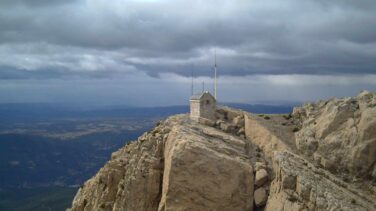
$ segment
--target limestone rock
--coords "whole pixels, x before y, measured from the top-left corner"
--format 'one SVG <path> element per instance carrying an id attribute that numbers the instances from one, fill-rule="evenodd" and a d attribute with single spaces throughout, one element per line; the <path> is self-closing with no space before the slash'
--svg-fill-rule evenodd
<path id="1" fill-rule="evenodd" d="M 283 190 L 284 189 L 286 189 L 295 190 L 296 186 L 296 175 L 283 174 L 282 177 L 281 182 Z"/>
<path id="2" fill-rule="evenodd" d="M 217 120 L 215 123 L 215 127 L 216 125 L 219 129 L 220 127 L 220 125 L 225 122 L 222 120 Z"/>
<path id="3" fill-rule="evenodd" d="M 265 205 L 267 201 L 267 193 L 265 189 L 266 188 L 260 187 L 262 188 L 258 188 L 254 193 L 254 199 L 256 207 L 260 207 Z"/>
<path id="4" fill-rule="evenodd" d="M 80 188 L 73 201 L 71 210 L 77 211 L 88 210 L 157 210 L 159 204 L 163 174 L 163 157 L 164 145 L 161 137 L 165 131 L 168 134 L 170 126 L 166 123 L 159 123 L 157 127 L 148 133 L 143 134 L 137 141 L 129 143 L 123 148 L 112 154 L 110 161 L 105 164 L 94 177 L 89 180 Z"/>
<path id="5" fill-rule="evenodd" d="M 268 174 L 266 170 L 265 169 L 261 169 L 256 172 L 255 181 L 255 186 L 258 187 L 262 186 L 268 179 Z"/>
<path id="6" fill-rule="evenodd" d="M 243 135 L 244 137 L 245 133 L 245 128 L 243 127 L 241 127 L 237 132 L 236 134 L 239 136 Z"/>
<path id="7" fill-rule="evenodd" d="M 175 126 L 165 144 L 165 170 L 164 170 L 162 198 L 158 210 L 221 210 L 225 209 L 234 210 L 252 210 L 253 189 L 253 170 L 244 150 L 245 143 L 241 140 L 212 128 L 205 128 L 203 133 L 216 138 L 213 141 L 209 139 L 192 129 L 182 126 Z"/>
<path id="8" fill-rule="evenodd" d="M 216 115 L 216 119 L 223 121 L 225 121 L 227 118 L 227 111 L 224 110 L 226 109 L 221 108 L 217 108 L 216 110 L 215 117 Z"/>
<path id="9" fill-rule="evenodd" d="M 244 125 L 244 116 L 243 111 L 231 108 L 225 106 L 221 106 L 216 109 L 216 118 L 220 120 L 222 120 L 231 124 L 242 126 L 240 125 Z"/>
<path id="10" fill-rule="evenodd" d="M 240 116 L 236 116 L 233 120 L 233 124 L 238 126 L 239 127 L 244 127 L 244 116 L 242 115 L 238 115 Z"/>
<path id="11" fill-rule="evenodd" d="M 177 115 L 160 122 L 154 129 L 112 154 L 111 159 L 97 174 L 80 188 L 74 199 L 71 210 L 144 210 L 148 211 L 203 210 L 253 210 L 254 203 L 258 209 L 273 210 L 376 210 L 376 189 L 372 180 L 364 180 L 362 184 L 357 176 L 372 177 L 376 178 L 376 98 L 374 93 L 363 92 L 354 98 L 332 99 L 328 101 L 320 101 L 295 108 L 291 117 L 285 118 L 281 115 L 269 115 L 267 120 L 257 115 L 222 107 L 216 110 L 216 121 L 196 123 L 189 120 L 188 115 Z M 348 180 L 349 174 L 353 180 Z"/>
<path id="12" fill-rule="evenodd" d="M 372 174 L 373 166 L 376 162 L 376 93 L 364 91 L 354 98 L 344 98 L 338 99 L 334 98 L 327 101 L 320 101 L 316 103 L 311 103 L 295 108 L 292 116 L 301 129 L 296 134 L 296 146 L 299 152 L 311 159 L 315 159 L 321 166 L 333 172 L 350 172 L 352 175 L 365 178 L 374 176 Z"/>
<path id="13" fill-rule="evenodd" d="M 215 126 L 225 132 L 235 134 L 240 137 L 245 138 L 245 121 L 244 112 L 239 110 L 234 109 L 227 107 L 221 107 L 216 110 L 216 114 L 217 120 L 215 123 Z"/>
<path id="14" fill-rule="evenodd" d="M 215 126 L 215 122 L 209 119 L 203 118 L 199 118 L 199 123 L 209 126 Z"/>
<path id="15" fill-rule="evenodd" d="M 373 197 L 366 193 L 342 181 L 326 170 L 316 168 L 316 167 L 303 158 L 292 153 L 286 152 L 275 152 L 273 160 L 273 167 L 276 177 L 272 182 L 265 211 L 284 210 L 288 211 L 309 210 L 376 210 L 376 203 Z"/>
<path id="16" fill-rule="evenodd" d="M 235 126 L 231 124 L 223 122 L 220 124 L 220 129 L 227 133 L 233 133 L 235 130 Z"/>
<path id="17" fill-rule="evenodd" d="M 255 165 L 255 171 L 258 171 L 262 169 L 266 169 L 266 164 L 263 162 L 256 162 Z"/>
<path id="18" fill-rule="evenodd" d="M 248 141 L 206 125 L 192 123 L 187 115 L 178 115 L 160 123 L 154 130 L 141 136 L 138 141 L 132 142 L 113 154 L 111 160 L 91 179 L 86 182 L 79 190 L 74 199 L 71 210 L 144 210 L 148 211 L 187 210 L 236 210 L 240 211 L 253 209 L 254 177 L 252 165 L 252 155 L 255 155 L 254 149 Z"/>
<path id="19" fill-rule="evenodd" d="M 231 123 L 232 120 L 232 123 L 235 119 L 236 118 L 239 116 L 243 116 L 241 112 L 237 110 L 228 108 L 226 108 L 227 116 L 227 121 L 228 119 Z M 237 121 L 241 120 L 239 119 L 237 120 L 235 121 Z"/>

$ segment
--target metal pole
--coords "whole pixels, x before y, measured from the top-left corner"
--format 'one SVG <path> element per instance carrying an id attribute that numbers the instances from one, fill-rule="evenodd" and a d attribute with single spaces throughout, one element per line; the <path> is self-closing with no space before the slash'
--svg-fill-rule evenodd
<path id="1" fill-rule="evenodd" d="M 193 74 L 193 68 L 191 65 L 191 95 L 192 97 L 194 93 L 194 89 Z"/>
<path id="2" fill-rule="evenodd" d="M 214 96 L 217 101 L 217 70 L 216 55 L 216 49 L 215 52 L 215 56 L 214 71 Z"/>

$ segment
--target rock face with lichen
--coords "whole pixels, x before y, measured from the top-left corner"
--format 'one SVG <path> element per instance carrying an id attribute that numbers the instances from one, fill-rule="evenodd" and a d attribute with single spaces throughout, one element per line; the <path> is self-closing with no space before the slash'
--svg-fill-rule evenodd
<path id="1" fill-rule="evenodd" d="M 351 98 L 332 99 L 327 101 L 321 101 L 317 103 L 311 103 L 294 109 L 292 116 L 297 120 L 301 129 L 296 134 L 296 146 L 299 152 L 312 159 L 318 164 L 327 169 L 333 172 L 348 172 L 352 175 L 365 178 L 376 177 L 376 94 L 365 91 L 363 91 L 357 97 Z"/>

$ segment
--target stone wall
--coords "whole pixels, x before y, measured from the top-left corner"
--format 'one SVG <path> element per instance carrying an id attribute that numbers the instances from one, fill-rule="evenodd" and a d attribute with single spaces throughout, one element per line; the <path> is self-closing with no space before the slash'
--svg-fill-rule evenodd
<path id="1" fill-rule="evenodd" d="M 190 118 L 195 121 L 198 121 L 200 116 L 200 101 L 198 100 L 191 100 L 190 103 Z"/>

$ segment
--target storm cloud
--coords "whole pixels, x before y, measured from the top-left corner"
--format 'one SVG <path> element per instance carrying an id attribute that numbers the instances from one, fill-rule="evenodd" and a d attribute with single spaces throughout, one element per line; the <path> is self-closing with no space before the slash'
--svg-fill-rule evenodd
<path id="1" fill-rule="evenodd" d="M 0 2 L 0 80 L 52 80 L 101 79 L 106 80 L 126 78 L 142 75 L 161 80 L 167 75 L 186 78 L 190 77 L 193 71 L 197 79 L 201 77 L 210 79 L 212 75 L 213 58 L 216 51 L 220 77 L 235 78 L 260 77 L 265 80 L 264 85 L 271 82 L 265 79 L 275 76 L 296 79 L 299 75 L 329 78 L 335 76 L 359 79 L 355 84 L 374 87 L 375 85 L 363 76 L 373 76 L 376 72 L 376 1 L 370 0 L 351 1 L 347 0 L 335 0 L 331 1 L 317 0 L 304 1 L 298 0 L 271 0 L 265 1 L 245 0 L 112 0 L 4 0 Z"/>

